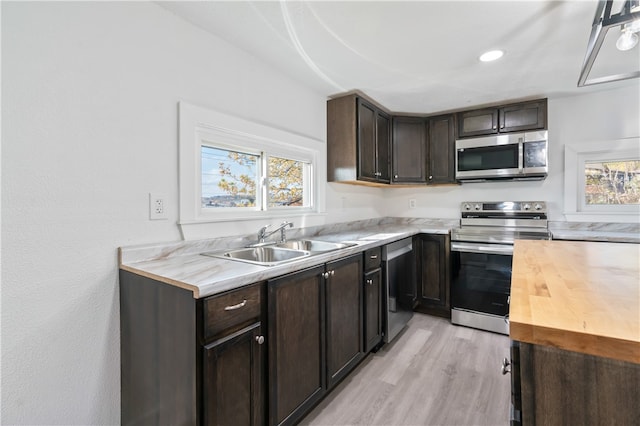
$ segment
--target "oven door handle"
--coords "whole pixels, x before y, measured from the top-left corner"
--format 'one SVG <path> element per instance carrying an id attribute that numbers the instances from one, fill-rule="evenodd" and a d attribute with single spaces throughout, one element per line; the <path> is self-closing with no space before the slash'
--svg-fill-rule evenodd
<path id="1" fill-rule="evenodd" d="M 463 252 L 496 254 L 511 255 L 513 254 L 513 245 L 486 244 L 465 243 L 451 242 L 451 251 Z"/>

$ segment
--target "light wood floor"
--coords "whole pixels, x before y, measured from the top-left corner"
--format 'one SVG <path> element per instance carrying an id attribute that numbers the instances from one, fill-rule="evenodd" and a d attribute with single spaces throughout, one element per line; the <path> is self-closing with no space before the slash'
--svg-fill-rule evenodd
<path id="1" fill-rule="evenodd" d="M 370 355 L 308 415 L 301 421 L 303 425 L 509 425 L 510 375 L 503 376 L 500 371 L 502 358 L 509 356 L 509 338 L 503 335 L 452 325 L 449 320 L 416 313 L 403 332 L 390 345 L 386 345 L 376 353 Z"/>

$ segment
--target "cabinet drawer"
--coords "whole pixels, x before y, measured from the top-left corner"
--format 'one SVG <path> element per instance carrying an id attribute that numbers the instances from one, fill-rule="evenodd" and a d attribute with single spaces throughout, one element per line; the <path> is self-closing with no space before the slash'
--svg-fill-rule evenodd
<path id="1" fill-rule="evenodd" d="M 381 247 L 375 247 L 364 252 L 364 265 L 365 271 L 369 271 L 376 268 L 380 267 L 381 263 Z"/>
<path id="2" fill-rule="evenodd" d="M 245 322 L 259 318 L 261 313 L 261 298 L 263 283 L 252 285 L 217 296 L 213 296 L 205 300 L 203 305 L 204 315 L 204 336 L 205 340 Z"/>

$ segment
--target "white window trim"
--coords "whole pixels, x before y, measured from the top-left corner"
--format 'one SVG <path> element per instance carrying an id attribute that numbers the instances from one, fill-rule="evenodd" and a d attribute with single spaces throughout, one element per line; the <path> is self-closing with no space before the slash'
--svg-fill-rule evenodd
<path id="1" fill-rule="evenodd" d="M 565 145 L 564 202 L 564 214 L 567 221 L 588 222 L 629 222 L 636 223 L 640 222 L 640 205 L 609 206 L 586 205 L 584 198 L 584 188 L 585 184 L 584 169 L 585 162 L 612 160 L 610 161 L 640 158 L 640 137 L 613 140 L 592 142 L 573 145 Z"/>
<path id="2" fill-rule="evenodd" d="M 304 216 L 325 213 L 325 186 L 321 183 L 326 181 L 326 150 L 322 141 L 300 134 L 272 127 L 209 109 L 200 107 L 181 101 L 179 107 L 179 225 L 219 222 Z M 310 186 L 311 207 L 297 207 L 282 209 L 259 210 L 255 209 L 234 209 L 230 211 L 213 210 L 207 211 L 201 208 L 201 146 L 203 141 L 212 146 L 248 152 L 264 152 L 271 156 L 278 156 L 310 162 L 312 170 Z"/>

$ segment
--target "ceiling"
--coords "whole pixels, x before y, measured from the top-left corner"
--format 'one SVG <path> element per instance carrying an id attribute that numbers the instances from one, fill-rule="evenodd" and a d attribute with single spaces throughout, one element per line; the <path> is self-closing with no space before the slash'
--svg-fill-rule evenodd
<path id="1" fill-rule="evenodd" d="M 160 6 L 260 59 L 323 95 L 329 96 L 353 90 L 363 91 L 391 111 L 426 114 L 502 102 L 541 97 L 553 98 L 622 86 L 637 87 L 638 79 L 578 88 L 577 84 L 596 8 L 596 1 L 539 1 L 294 1 L 203 1 L 158 2 Z M 619 33 L 617 28 L 610 31 L 591 75 L 640 69 L 639 45 L 627 52 L 619 52 L 612 46 Z M 477 59 L 481 53 L 495 49 L 505 50 L 505 55 L 495 62 L 481 63 Z"/>

